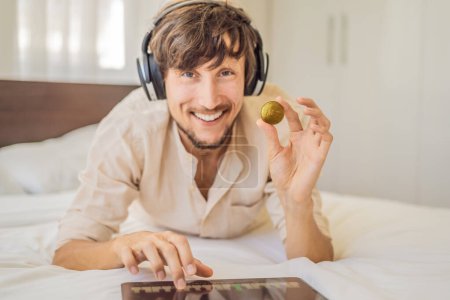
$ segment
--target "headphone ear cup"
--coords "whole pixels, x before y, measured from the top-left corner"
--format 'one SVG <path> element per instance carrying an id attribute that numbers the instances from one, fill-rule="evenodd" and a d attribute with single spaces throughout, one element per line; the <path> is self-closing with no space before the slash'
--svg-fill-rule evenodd
<path id="1" fill-rule="evenodd" d="M 165 99 L 166 97 L 164 82 L 163 77 L 160 71 L 159 66 L 154 59 L 153 54 L 151 53 L 147 55 L 148 59 L 149 78 L 150 78 L 156 95 L 157 99 Z"/>
<path id="2" fill-rule="evenodd" d="M 258 31 L 256 31 L 257 37 L 257 44 L 254 50 L 255 61 L 256 63 L 255 69 L 254 76 L 245 89 L 244 94 L 247 96 L 256 95 L 260 95 L 264 87 L 267 76 L 268 68 L 268 54 L 264 53 L 262 45 L 262 39 Z"/>
<path id="3" fill-rule="evenodd" d="M 258 80 L 256 81 L 256 85 L 253 94 L 257 96 L 261 94 L 264 89 L 267 78 L 268 71 L 269 67 L 269 56 L 268 54 L 261 51 L 260 56 L 261 61 L 260 68 L 258 72 Z"/>
<path id="4" fill-rule="evenodd" d="M 144 54 L 142 60 L 143 58 L 143 68 L 144 74 L 143 74 L 145 82 L 148 83 L 152 82 L 151 81 L 151 76 L 149 66 L 148 54 Z"/>
<path id="5" fill-rule="evenodd" d="M 154 98 L 159 99 L 165 99 L 165 89 L 163 79 L 159 67 L 154 58 L 152 53 L 148 53 L 148 46 L 150 42 L 152 35 L 153 31 L 149 31 L 145 36 L 142 43 L 141 49 L 142 55 L 143 67 L 141 68 L 138 60 L 138 74 L 142 85 L 150 101 Z M 147 85 L 151 83 L 150 91 Z"/>
<path id="6" fill-rule="evenodd" d="M 259 68 L 258 64 L 259 64 L 257 59 L 256 62 L 256 66 L 255 70 L 254 75 L 249 83 L 245 86 L 244 95 L 247 96 L 252 96 L 256 86 L 258 78 L 258 68 Z"/>
<path id="7" fill-rule="evenodd" d="M 142 58 L 143 66 L 143 76 L 146 83 L 150 83 L 152 79 L 151 77 L 149 65 L 148 52 L 147 48 L 149 43 L 152 36 L 152 31 L 149 32 L 148 31 L 144 37 L 141 47 Z"/>

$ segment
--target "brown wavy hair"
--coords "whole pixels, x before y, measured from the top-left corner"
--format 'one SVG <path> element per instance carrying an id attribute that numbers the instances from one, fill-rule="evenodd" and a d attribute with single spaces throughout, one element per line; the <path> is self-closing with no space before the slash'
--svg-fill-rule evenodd
<path id="1" fill-rule="evenodd" d="M 249 17 L 242 9 L 225 2 L 211 1 L 211 3 L 194 4 L 181 7 L 170 12 L 155 25 L 149 47 L 160 68 L 163 78 L 170 67 L 181 70 L 191 70 L 212 60 L 211 69 L 218 67 L 226 57 L 238 59 L 243 55 L 245 59 L 245 77 L 246 85 L 250 83 L 255 75 L 256 61 L 254 51 L 258 40 L 258 36 L 254 28 L 250 25 L 251 21 Z M 173 0 L 168 5 L 174 4 Z M 160 13 L 164 11 L 164 6 Z"/>

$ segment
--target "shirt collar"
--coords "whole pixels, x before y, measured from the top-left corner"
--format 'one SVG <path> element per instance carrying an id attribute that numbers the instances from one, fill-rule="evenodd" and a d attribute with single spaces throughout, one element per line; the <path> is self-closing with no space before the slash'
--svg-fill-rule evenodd
<path id="1" fill-rule="evenodd" d="M 171 131 L 175 144 L 181 166 L 185 174 L 187 174 L 194 181 L 198 161 L 196 157 L 191 154 L 192 153 L 187 152 L 181 140 L 181 139 L 177 124 L 173 118 L 171 118 L 170 127 L 171 125 Z"/>

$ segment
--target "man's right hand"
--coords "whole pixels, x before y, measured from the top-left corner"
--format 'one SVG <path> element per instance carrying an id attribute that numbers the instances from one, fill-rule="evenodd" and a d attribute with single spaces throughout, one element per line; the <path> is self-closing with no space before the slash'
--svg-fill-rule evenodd
<path id="1" fill-rule="evenodd" d="M 112 242 L 113 250 L 127 269 L 133 274 L 138 274 L 138 264 L 144 261 L 149 261 L 152 270 L 158 280 L 163 280 L 166 276 L 164 266 L 167 265 L 172 274 L 175 285 L 177 289 L 184 289 L 186 285 L 185 275 L 197 275 L 203 277 L 210 277 L 213 273 L 212 269 L 197 259 L 193 257 L 190 246 L 186 237 L 169 231 L 155 233 L 151 232 L 138 232 L 116 237 Z"/>

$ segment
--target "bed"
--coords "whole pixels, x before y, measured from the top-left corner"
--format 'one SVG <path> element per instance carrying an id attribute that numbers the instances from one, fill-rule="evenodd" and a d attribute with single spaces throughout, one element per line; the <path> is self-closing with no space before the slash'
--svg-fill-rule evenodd
<path id="1" fill-rule="evenodd" d="M 77 173 L 82 168 L 98 121 L 127 93 L 137 87 L 133 86 L 117 86 L 0 81 L 0 146 L 0 216 L 0 299 L 121 299 L 120 283 L 132 281 L 150 281 L 155 279 L 144 262 L 138 275 L 131 275 L 125 269 L 80 271 L 74 271 L 51 265 L 58 221 L 70 204 L 77 186 Z M 188 236 L 194 255 L 214 268 L 215 279 L 230 278 L 292 276 L 301 278 L 329 299 L 450 299 L 450 209 L 419 206 L 389 200 L 346 195 L 322 191 L 324 214 L 328 217 L 336 256 L 336 261 L 315 264 L 305 258 L 287 260 L 281 243 L 270 223 L 263 224 L 246 235 L 230 240 L 200 239 L 194 236 Z M 153 229 L 140 218 L 137 203 L 130 206 L 130 216 L 121 227 L 121 233 L 142 229 Z M 41 92 L 30 92 L 35 87 Z M 74 109 L 79 116 L 73 117 Z"/>

